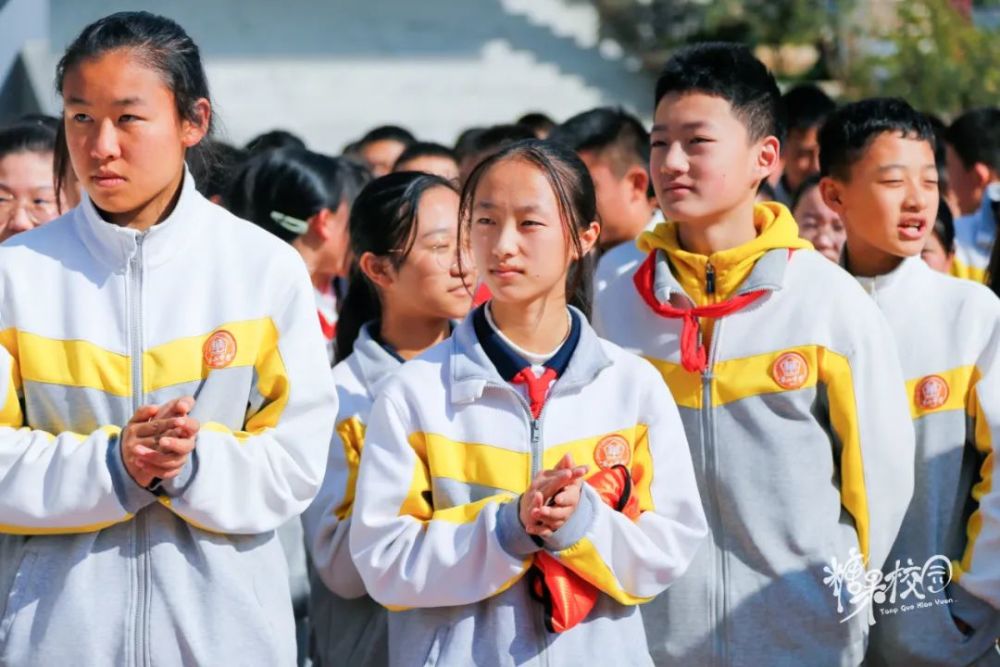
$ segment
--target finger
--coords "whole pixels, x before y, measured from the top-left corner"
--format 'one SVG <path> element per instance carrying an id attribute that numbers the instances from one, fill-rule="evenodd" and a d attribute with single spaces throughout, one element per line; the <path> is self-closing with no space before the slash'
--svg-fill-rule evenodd
<path id="1" fill-rule="evenodd" d="M 177 476 L 181 472 L 182 468 L 170 469 L 152 466 L 145 466 L 143 469 L 144 473 L 148 473 L 150 478 L 171 479 Z M 148 486 L 149 482 L 145 484 Z"/>
<path id="2" fill-rule="evenodd" d="M 194 403 L 193 397 L 185 396 L 167 402 L 159 407 L 156 417 L 158 418 L 181 417 L 185 416 L 193 409 Z"/>
<path id="3" fill-rule="evenodd" d="M 589 470 L 589 465 L 580 465 L 572 468 L 572 473 L 574 478 L 580 478 L 587 474 Z"/>
<path id="4" fill-rule="evenodd" d="M 164 437 L 159 440 L 159 452 L 171 456 L 185 456 L 195 449 L 195 440 L 188 438 Z"/>
<path id="5" fill-rule="evenodd" d="M 572 455 L 567 452 L 560 460 L 554 468 L 558 470 L 565 469 L 573 469 L 573 462 Z"/>
<path id="6" fill-rule="evenodd" d="M 147 421 L 155 416 L 157 410 L 156 406 L 146 405 L 140 407 L 134 414 L 127 424 L 136 424 Z"/>
<path id="7" fill-rule="evenodd" d="M 549 523 L 557 521 L 565 522 L 572 514 L 575 509 L 575 505 L 568 507 L 547 507 L 541 508 L 538 512 L 538 518 L 544 522 Z"/>
<path id="8" fill-rule="evenodd" d="M 188 456 L 164 456 L 158 453 L 154 453 L 146 456 L 136 457 L 137 463 L 141 464 L 144 469 L 150 471 L 165 471 L 174 470 L 183 467 L 187 461 Z"/>

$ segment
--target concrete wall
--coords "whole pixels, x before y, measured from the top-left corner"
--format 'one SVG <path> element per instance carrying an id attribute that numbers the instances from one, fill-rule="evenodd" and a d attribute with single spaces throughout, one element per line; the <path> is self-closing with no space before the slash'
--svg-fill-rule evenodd
<path id="1" fill-rule="evenodd" d="M 527 110 L 541 110 L 561 119 L 597 104 L 619 104 L 648 113 L 651 85 L 612 45 L 599 39 L 596 14 L 587 2 L 568 0 L 170 0 L 155 2 L 93 0 L 51 0 L 50 48 L 47 65 L 35 69 L 50 72 L 63 49 L 86 23 L 115 10 L 150 8 L 176 19 L 201 46 L 222 127 L 231 140 L 240 143 L 260 132 L 280 126 L 302 134 L 313 147 L 333 153 L 374 125 L 391 122 L 406 125 L 421 137 L 450 143 L 464 126 L 510 121 Z M 44 103 L 56 110 L 59 102 L 50 98 Z"/>

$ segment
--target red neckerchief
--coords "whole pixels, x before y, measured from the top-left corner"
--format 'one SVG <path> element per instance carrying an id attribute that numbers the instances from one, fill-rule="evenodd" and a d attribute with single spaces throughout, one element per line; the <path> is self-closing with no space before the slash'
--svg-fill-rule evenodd
<path id="1" fill-rule="evenodd" d="M 765 294 L 766 290 L 759 290 L 735 296 L 725 301 L 716 304 L 682 309 L 661 302 L 656 298 L 653 287 L 655 270 L 656 254 L 654 249 L 640 266 L 634 275 L 634 283 L 639 294 L 644 301 L 656 314 L 669 319 L 683 319 L 683 325 L 680 342 L 682 364 L 686 371 L 703 373 L 707 367 L 707 351 L 703 343 L 699 341 L 700 325 L 698 319 L 702 317 L 721 318 L 738 311 L 753 303 Z"/>

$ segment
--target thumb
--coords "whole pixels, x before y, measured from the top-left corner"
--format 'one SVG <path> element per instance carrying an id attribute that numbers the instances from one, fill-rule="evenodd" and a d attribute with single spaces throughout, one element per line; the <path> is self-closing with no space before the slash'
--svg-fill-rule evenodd
<path id="1" fill-rule="evenodd" d="M 573 461 L 572 457 L 570 453 L 566 453 L 555 466 L 555 470 L 568 469 L 573 469 Z"/>

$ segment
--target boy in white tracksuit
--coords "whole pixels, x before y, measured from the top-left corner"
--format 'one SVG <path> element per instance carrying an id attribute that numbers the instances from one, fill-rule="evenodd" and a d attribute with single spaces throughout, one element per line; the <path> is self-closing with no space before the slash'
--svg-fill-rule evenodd
<path id="1" fill-rule="evenodd" d="M 939 206 L 933 147 L 934 131 L 924 117 L 901 99 L 873 99 L 846 106 L 832 115 L 820 135 L 824 198 L 846 224 L 847 244 L 842 263 L 857 279 L 888 319 L 899 351 L 916 435 L 916 482 L 914 496 L 895 544 L 882 570 L 884 599 L 876 607 L 867 662 L 875 666 L 931 666 L 1000 665 L 1000 496 L 994 486 L 1000 467 L 997 445 L 1000 440 L 1000 302 L 985 286 L 939 274 L 922 262 L 920 253 Z"/>

